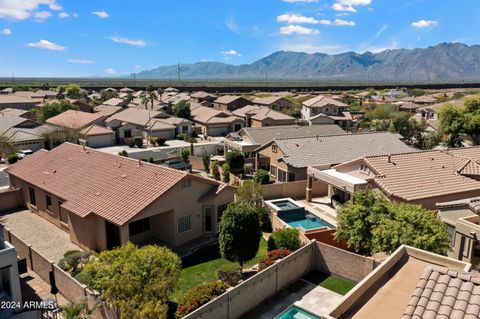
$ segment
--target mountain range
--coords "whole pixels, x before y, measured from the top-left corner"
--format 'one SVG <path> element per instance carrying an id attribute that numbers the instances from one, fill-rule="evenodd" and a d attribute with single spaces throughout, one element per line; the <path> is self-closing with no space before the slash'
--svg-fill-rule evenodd
<path id="1" fill-rule="evenodd" d="M 444 43 L 425 48 L 407 49 L 391 49 L 377 53 L 367 52 L 363 53 L 349 52 L 332 55 L 321 53 L 310 54 L 301 52 L 279 51 L 273 53 L 250 64 L 234 65 L 217 62 L 199 62 L 191 64 L 186 64 L 163 66 L 137 73 L 136 77 L 140 79 L 177 79 L 179 71 L 181 79 L 230 80 L 266 79 L 289 80 L 309 80 L 391 82 L 435 82 L 439 83 L 476 81 L 480 81 L 480 45 L 468 45 L 460 43 Z"/>

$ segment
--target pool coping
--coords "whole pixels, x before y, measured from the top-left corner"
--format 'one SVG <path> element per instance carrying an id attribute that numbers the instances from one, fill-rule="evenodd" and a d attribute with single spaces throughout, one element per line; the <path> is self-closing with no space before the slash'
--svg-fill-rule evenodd
<path id="1" fill-rule="evenodd" d="M 295 304 L 291 304 L 288 308 L 283 311 L 278 315 L 273 319 L 280 319 L 282 315 L 283 315 L 289 311 L 293 308 L 295 308 L 299 309 L 304 312 L 312 316 L 316 319 L 321 319 L 323 318 L 319 316 L 310 311 L 307 310 L 302 307 L 299 306 L 294 303 Z"/>

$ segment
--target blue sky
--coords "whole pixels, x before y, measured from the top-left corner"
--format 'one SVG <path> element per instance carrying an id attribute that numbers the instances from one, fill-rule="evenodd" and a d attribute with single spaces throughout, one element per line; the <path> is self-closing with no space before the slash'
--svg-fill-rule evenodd
<path id="1" fill-rule="evenodd" d="M 115 77 L 162 65 L 203 61 L 217 61 L 235 64 L 250 63 L 277 50 L 335 53 L 349 51 L 364 52 L 368 50 L 375 52 L 383 49 L 424 47 L 444 42 L 463 42 L 470 45 L 479 43 L 480 13 L 478 0 L 219 0 L 0 0 L 0 76 L 11 76 L 12 72 L 17 76 L 104 76 Z"/>

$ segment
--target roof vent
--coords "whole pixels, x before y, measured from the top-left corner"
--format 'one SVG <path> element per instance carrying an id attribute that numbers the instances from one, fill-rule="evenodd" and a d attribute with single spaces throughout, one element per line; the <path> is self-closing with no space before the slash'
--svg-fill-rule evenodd
<path id="1" fill-rule="evenodd" d="M 126 178 L 128 176 L 126 174 L 122 174 L 121 176 L 122 178 Z"/>
<path id="2" fill-rule="evenodd" d="M 96 192 L 95 194 L 96 196 L 100 196 L 102 194 L 100 192 Z"/>

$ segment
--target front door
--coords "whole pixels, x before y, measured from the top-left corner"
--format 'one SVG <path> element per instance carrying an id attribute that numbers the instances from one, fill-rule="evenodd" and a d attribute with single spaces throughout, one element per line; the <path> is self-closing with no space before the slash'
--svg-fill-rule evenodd
<path id="1" fill-rule="evenodd" d="M 120 234 L 119 227 L 116 225 L 108 221 L 105 221 L 106 230 L 106 234 L 107 248 L 109 250 L 120 246 Z"/>
<path id="2" fill-rule="evenodd" d="M 208 206 L 203 208 L 203 221 L 204 233 L 212 233 L 213 231 L 213 215 L 214 207 L 212 206 Z"/>

